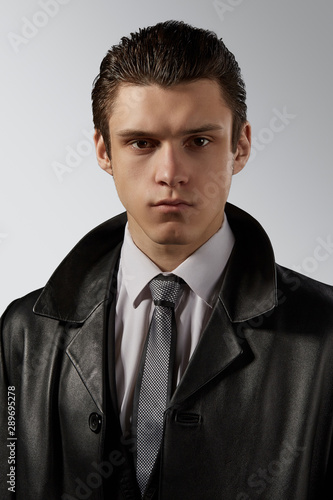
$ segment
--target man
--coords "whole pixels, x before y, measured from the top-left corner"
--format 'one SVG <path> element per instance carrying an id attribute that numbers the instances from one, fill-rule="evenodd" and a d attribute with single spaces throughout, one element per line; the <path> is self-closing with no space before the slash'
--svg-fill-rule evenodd
<path id="1" fill-rule="evenodd" d="M 251 132 L 246 116 L 245 89 L 236 60 L 215 34 L 172 21 L 141 30 L 110 49 L 103 61 L 92 92 L 97 163 L 112 176 L 126 212 L 100 225 L 82 239 L 56 270 L 44 288 L 14 302 L 2 316 L 2 401 L 12 394 L 11 411 L 2 403 L 2 433 L 1 499 L 12 498 L 11 480 L 15 486 L 16 498 L 30 500 L 81 499 L 242 500 L 258 498 L 273 500 L 310 500 L 332 498 L 333 332 L 333 289 L 276 265 L 269 239 L 259 224 L 251 216 L 227 203 L 232 176 L 243 169 L 250 154 Z"/>

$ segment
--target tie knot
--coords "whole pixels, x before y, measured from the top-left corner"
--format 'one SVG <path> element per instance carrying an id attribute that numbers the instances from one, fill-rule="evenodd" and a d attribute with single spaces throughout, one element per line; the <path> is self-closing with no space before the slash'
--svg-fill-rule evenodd
<path id="1" fill-rule="evenodd" d="M 158 275 L 149 282 L 149 285 L 155 306 L 174 307 L 178 297 L 180 290 L 180 285 L 183 280 L 175 275 L 164 276 L 163 274 Z"/>

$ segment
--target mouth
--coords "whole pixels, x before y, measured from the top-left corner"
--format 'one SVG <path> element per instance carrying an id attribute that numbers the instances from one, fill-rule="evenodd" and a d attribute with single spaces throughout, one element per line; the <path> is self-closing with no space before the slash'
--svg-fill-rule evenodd
<path id="1" fill-rule="evenodd" d="M 182 199 L 165 199 L 156 203 L 154 206 L 158 206 L 165 205 L 172 206 L 185 205 L 189 206 L 192 205 L 188 202 Z"/>
<path id="2" fill-rule="evenodd" d="M 165 200 L 161 200 L 154 204 L 152 206 L 160 211 L 164 212 L 165 213 L 176 213 L 187 209 L 191 207 L 193 205 L 192 204 L 185 200 L 181 199 L 163 199 Z"/>

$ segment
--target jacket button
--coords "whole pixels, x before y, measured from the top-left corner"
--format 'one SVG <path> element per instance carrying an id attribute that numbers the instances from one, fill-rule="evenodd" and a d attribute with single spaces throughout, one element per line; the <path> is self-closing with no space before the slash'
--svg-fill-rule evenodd
<path id="1" fill-rule="evenodd" d="M 102 417 L 97 413 L 91 413 L 89 417 L 89 426 L 92 431 L 96 433 L 99 433 L 101 429 L 102 421 Z"/>

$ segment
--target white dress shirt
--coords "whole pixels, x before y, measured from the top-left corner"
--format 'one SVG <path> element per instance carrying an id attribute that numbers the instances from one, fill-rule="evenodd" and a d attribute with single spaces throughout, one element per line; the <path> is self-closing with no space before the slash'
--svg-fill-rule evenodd
<path id="1" fill-rule="evenodd" d="M 121 251 L 117 283 L 117 294 L 115 328 L 116 364 L 116 381 L 120 420 L 123 431 L 129 430 L 134 390 L 141 356 L 153 311 L 154 306 L 148 285 L 149 281 L 162 272 L 158 266 L 154 263 L 134 244 L 127 225 L 126 225 L 123 245 Z M 171 272 L 182 278 L 188 285 L 182 285 L 183 290 L 175 308 L 175 316 L 177 328 L 176 363 L 178 370 L 177 384 L 184 372 L 206 324 L 218 295 L 221 276 L 232 250 L 235 240 L 225 214 L 222 227 L 203 245 Z M 167 275 L 172 273 L 164 272 L 162 274 Z"/>

